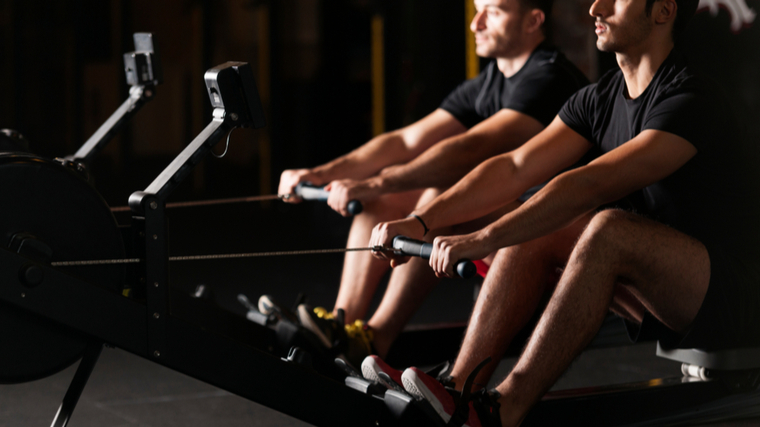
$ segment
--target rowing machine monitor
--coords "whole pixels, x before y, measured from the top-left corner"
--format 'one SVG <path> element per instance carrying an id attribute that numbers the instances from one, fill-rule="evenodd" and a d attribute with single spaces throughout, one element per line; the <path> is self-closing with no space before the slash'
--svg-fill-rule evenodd
<path id="1" fill-rule="evenodd" d="M 237 116 L 231 117 L 233 121 L 241 121 L 237 126 L 246 127 L 261 128 L 265 126 L 265 119 L 251 68 L 247 63 L 237 62 L 227 62 L 206 72 L 204 77 L 212 107 L 224 109 L 231 115 Z"/>
<path id="2" fill-rule="evenodd" d="M 153 38 L 152 33 L 134 33 L 133 38 L 136 51 L 123 54 L 124 62 L 127 83 L 131 86 L 154 86 L 160 84 L 163 80 L 163 76 L 161 64 Z"/>
<path id="3" fill-rule="evenodd" d="M 330 192 L 321 187 L 314 186 L 309 183 L 299 183 L 295 188 L 295 194 L 305 200 L 313 200 L 326 202 L 329 196 Z M 350 215 L 357 215 L 363 211 L 363 206 L 359 200 L 350 200 L 347 206 L 347 209 Z"/>
<path id="4" fill-rule="evenodd" d="M 431 243 L 416 240 L 403 236 L 395 236 L 392 242 L 392 247 L 400 251 L 402 254 L 410 256 L 417 256 L 426 259 L 430 259 L 433 247 Z M 456 262 L 455 270 L 459 277 L 466 278 L 472 278 L 477 272 L 476 267 L 473 262 L 467 259 L 463 259 Z"/>

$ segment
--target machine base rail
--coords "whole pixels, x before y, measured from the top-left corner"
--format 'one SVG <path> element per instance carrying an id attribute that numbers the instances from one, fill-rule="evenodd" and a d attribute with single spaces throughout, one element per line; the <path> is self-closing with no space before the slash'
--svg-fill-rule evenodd
<path id="1" fill-rule="evenodd" d="M 254 346 L 170 315 L 166 318 L 165 347 L 159 356 L 148 352 L 145 306 L 138 302 L 72 277 L 44 265 L 38 265 L 45 277 L 42 283 L 32 288 L 24 284 L 16 273 L 30 264 L 29 260 L 3 248 L 0 252 L 0 270 L 9 280 L 0 289 L 0 303 L 9 304 L 82 332 L 95 340 L 113 345 L 187 375 L 318 426 L 421 425 L 420 408 L 407 410 L 396 406 L 393 412 L 382 397 L 365 394 L 320 374 L 309 367 L 286 361 L 257 347 L 266 348 L 267 342 Z M 629 385 L 586 389 L 551 393 L 532 410 L 524 425 L 559 425 L 570 419 L 583 420 L 584 425 L 627 425 L 698 410 L 703 406 L 724 399 L 746 398 L 758 393 L 733 393 L 719 381 L 701 381 L 685 382 L 680 377 Z M 395 413 L 410 414 L 409 421 L 396 418 Z M 90 355 L 80 370 L 95 362 Z M 84 384 L 78 374 L 74 382 Z M 437 425 L 432 419 L 428 425 Z"/>

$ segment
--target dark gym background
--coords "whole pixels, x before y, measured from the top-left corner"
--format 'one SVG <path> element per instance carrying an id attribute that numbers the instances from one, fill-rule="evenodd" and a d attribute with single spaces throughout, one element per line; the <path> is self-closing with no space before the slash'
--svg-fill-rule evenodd
<path id="1" fill-rule="evenodd" d="M 172 196 L 172 202 L 275 193 L 282 169 L 314 166 L 351 150 L 381 131 L 407 125 L 434 110 L 449 91 L 485 63 L 474 59 L 467 36 L 472 3 L 465 0 L 189 0 L 167 1 L 129 0 L 0 0 L 0 128 L 17 129 L 29 139 L 34 153 L 50 158 L 73 153 L 127 97 L 121 54 L 133 50 L 132 32 L 153 32 L 164 69 L 164 83 L 157 87 L 157 94 L 97 158 L 90 169 L 96 187 L 111 206 L 124 206 L 130 193 L 142 189 L 207 125 L 211 112 L 202 76 L 207 68 L 231 60 L 251 63 L 267 117 L 267 127 L 258 131 L 239 129 L 232 133 L 228 155 L 221 159 L 208 157 Z M 171 255 L 330 248 L 343 247 L 350 222 L 318 203 L 295 205 L 274 202 L 176 210 L 170 212 Z M 242 291 L 254 300 L 262 293 L 271 293 L 290 303 L 302 291 L 314 304 L 331 306 L 337 290 L 343 257 L 331 255 L 172 266 L 172 285 L 190 292 L 201 282 L 210 286 L 218 303 L 241 314 L 245 311 L 234 299 Z M 694 19 L 681 47 L 694 62 L 721 85 L 746 123 L 751 141 L 760 142 L 760 26 L 756 21 L 733 27 L 726 5 L 740 0 L 702 0 L 704 5 L 722 4 L 716 16 L 703 9 Z M 556 0 L 552 40 L 593 80 L 616 65 L 613 56 L 597 53 L 589 0 Z M 465 321 L 469 313 L 473 284 L 450 281 L 442 284 L 412 323 Z M 50 395 L 53 412 L 38 414 L 41 420 L 51 419 L 61 394 L 43 392 L 33 384 L 1 388 L 0 425 L 30 425 L 12 415 L 24 412 L 23 387 L 29 387 L 29 396 Z M 146 376 L 145 384 L 112 392 L 114 399 L 143 391 L 152 378 L 161 377 L 147 362 L 135 361 L 120 353 L 113 365 L 135 377 Z M 653 354 L 626 366 L 618 364 L 596 377 L 597 383 L 629 379 L 621 371 L 652 378 Z M 210 410 L 194 417 L 217 424 L 220 415 Z M 583 373 L 563 386 L 588 385 L 589 376 Z M 582 366 L 600 366 L 614 355 L 604 354 Z M 260 425 L 292 425 L 256 415 Z M 760 0 L 745 0 L 750 9 L 760 12 Z M 92 425 L 149 425 L 137 416 L 141 421 Z M 206 392 L 211 400 L 226 396 L 214 390 Z M 55 376 L 63 388 L 69 375 Z M 160 413 L 156 406 L 145 407 L 145 413 Z M 129 223 L 129 215 L 118 214 L 119 222 Z M 174 425 L 169 415 L 159 425 Z M 78 408 L 73 422 L 83 415 Z M 215 149 L 221 154 L 224 142 Z"/>

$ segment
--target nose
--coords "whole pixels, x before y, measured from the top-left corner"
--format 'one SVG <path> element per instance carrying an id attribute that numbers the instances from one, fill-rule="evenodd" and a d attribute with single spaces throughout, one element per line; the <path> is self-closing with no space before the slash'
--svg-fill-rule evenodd
<path id="1" fill-rule="evenodd" d="M 605 13 L 607 9 L 605 4 L 603 3 L 607 3 L 603 0 L 595 0 L 591 6 L 589 12 L 590 15 L 594 17 L 601 17 L 605 16 L 606 13 Z"/>
<path id="2" fill-rule="evenodd" d="M 470 30 L 474 33 L 478 31 L 486 28 L 485 23 L 485 11 L 481 10 L 481 11 L 476 12 L 475 16 L 474 16 L 470 26 Z"/>

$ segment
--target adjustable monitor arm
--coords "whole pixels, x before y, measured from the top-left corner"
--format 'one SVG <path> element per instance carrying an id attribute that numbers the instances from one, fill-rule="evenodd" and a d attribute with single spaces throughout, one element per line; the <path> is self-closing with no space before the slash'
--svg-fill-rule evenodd
<path id="1" fill-rule="evenodd" d="M 190 173 L 193 169 L 229 131 L 236 127 L 248 127 L 261 128 L 266 124 L 250 65 L 240 62 L 229 62 L 206 71 L 205 80 L 209 96 L 214 109 L 212 121 L 170 164 L 145 190 L 133 193 L 128 200 L 133 214 L 132 230 L 138 252 L 137 256 L 146 260 L 139 273 L 138 282 L 144 284 L 145 299 L 148 317 L 147 322 L 147 334 L 149 354 L 154 358 L 169 359 L 173 357 L 169 349 L 166 323 L 170 313 L 169 300 L 168 236 L 165 212 L 166 200 L 171 193 Z"/>
<path id="2" fill-rule="evenodd" d="M 131 87 L 129 91 L 129 97 L 99 128 L 79 149 L 74 155 L 67 156 L 68 160 L 88 164 L 96 154 L 102 150 L 121 128 L 141 107 L 155 96 L 155 86 L 162 82 L 162 68 L 154 44 L 152 33 L 135 33 L 133 37 L 136 51 L 124 54 L 124 63 L 127 82 Z"/>

